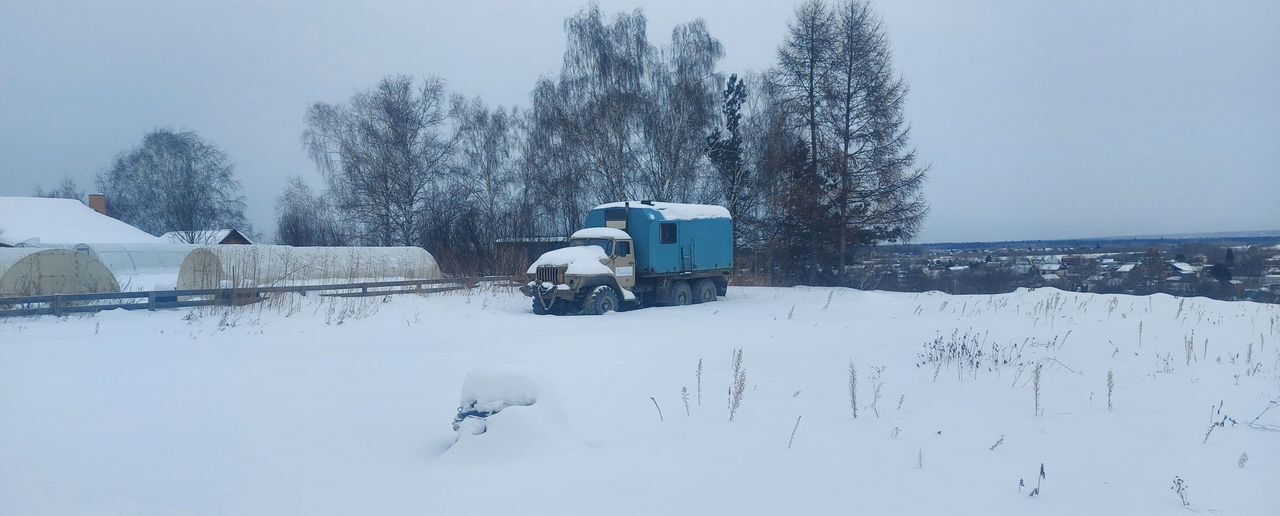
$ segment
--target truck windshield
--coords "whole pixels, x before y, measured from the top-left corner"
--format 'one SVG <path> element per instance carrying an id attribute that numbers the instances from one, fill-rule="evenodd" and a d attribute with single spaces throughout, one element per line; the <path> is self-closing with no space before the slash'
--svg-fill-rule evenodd
<path id="1" fill-rule="evenodd" d="M 613 245 L 613 241 L 608 239 L 578 239 L 571 242 L 572 246 L 579 246 L 594 245 L 603 249 L 606 255 L 612 255 Z"/>

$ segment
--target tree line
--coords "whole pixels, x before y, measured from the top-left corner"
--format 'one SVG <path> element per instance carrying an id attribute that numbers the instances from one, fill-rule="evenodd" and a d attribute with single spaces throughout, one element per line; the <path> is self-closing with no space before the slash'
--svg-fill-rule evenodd
<path id="1" fill-rule="evenodd" d="M 276 200 L 276 241 L 291 245 L 404 245 L 425 247 L 451 272 L 502 273 L 497 240 L 567 235 L 579 227 L 591 206 L 625 199 L 722 204 L 734 215 L 738 263 L 747 275 L 776 284 L 845 283 L 848 266 L 860 251 L 879 243 L 909 241 L 928 211 L 921 190 L 928 167 L 918 162 L 903 111 L 908 85 L 893 69 L 887 34 L 867 2 L 810 0 L 796 8 L 772 68 L 738 75 L 717 68 L 725 50 L 701 19 L 675 26 L 668 42 L 649 42 L 646 16 L 639 10 L 607 16 L 593 3 L 565 21 L 566 48 L 559 72 L 536 81 L 525 109 L 497 107 L 449 91 L 443 78 L 391 76 L 341 102 L 316 102 L 307 109 L 303 146 L 325 181 L 318 190 L 295 176 Z M 192 133 L 160 130 L 99 175 L 96 186 L 110 197 L 114 214 L 150 232 L 244 226 L 243 201 L 226 156 Z"/>

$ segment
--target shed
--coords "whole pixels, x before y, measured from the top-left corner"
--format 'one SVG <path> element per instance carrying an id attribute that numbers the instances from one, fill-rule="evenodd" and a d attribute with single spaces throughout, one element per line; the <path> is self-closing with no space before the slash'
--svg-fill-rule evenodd
<path id="1" fill-rule="evenodd" d="M 86 251 L 71 249 L 28 248 L 0 248 L 0 296 L 24 296 L 110 292 L 119 292 L 119 286 L 114 276 L 96 257 Z"/>

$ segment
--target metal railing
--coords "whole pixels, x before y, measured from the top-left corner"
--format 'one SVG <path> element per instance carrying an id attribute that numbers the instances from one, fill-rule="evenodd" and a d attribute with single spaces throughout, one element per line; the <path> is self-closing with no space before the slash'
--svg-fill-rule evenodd
<path id="1" fill-rule="evenodd" d="M 427 279 L 305 285 L 204 289 L 166 290 L 54 295 L 0 297 L 0 317 L 51 315 L 58 316 L 76 313 L 87 313 L 116 309 L 153 311 L 159 309 L 208 306 L 229 306 L 251 304 L 265 300 L 272 294 L 295 293 L 305 295 L 312 292 L 320 292 L 323 297 L 356 297 L 415 293 L 424 294 L 469 289 L 481 284 L 507 286 L 516 283 L 515 278 L 504 276 L 487 277 Z"/>

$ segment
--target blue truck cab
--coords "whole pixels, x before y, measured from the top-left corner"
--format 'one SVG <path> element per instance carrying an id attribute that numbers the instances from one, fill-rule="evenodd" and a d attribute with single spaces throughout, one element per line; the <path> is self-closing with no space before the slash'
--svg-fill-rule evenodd
<path id="1" fill-rule="evenodd" d="M 679 305 L 713 301 L 727 292 L 728 276 L 733 268 L 733 222 L 728 210 L 720 206 L 643 201 L 624 201 L 597 206 L 588 213 L 583 228 L 570 238 L 570 247 L 544 254 L 529 270 L 530 282 L 521 290 L 533 297 L 534 313 L 599 313 L 628 306 Z"/>

